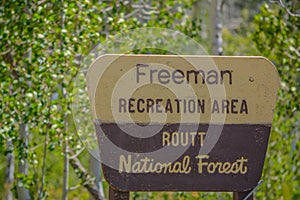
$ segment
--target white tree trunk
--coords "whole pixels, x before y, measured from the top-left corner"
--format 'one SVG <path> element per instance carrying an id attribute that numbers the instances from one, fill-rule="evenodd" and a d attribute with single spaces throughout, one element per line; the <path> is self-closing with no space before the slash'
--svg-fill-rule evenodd
<path id="1" fill-rule="evenodd" d="M 8 200 L 13 200 L 13 195 L 11 190 L 13 186 L 14 178 L 14 167 L 15 161 L 13 149 L 13 145 L 11 140 L 10 139 L 7 143 L 7 151 L 10 153 L 7 153 L 6 158 L 6 162 L 7 162 L 6 166 L 5 175 L 5 199 Z"/>
<path id="2" fill-rule="evenodd" d="M 17 191 L 18 197 L 19 200 L 31 200 L 29 190 L 22 185 L 20 178 L 18 181 Z M 20 174 L 27 175 L 28 171 L 28 161 L 26 157 L 27 156 L 22 155 L 20 161 L 19 159 L 18 168 L 18 173 Z M 21 139 L 23 143 L 25 148 L 29 147 L 28 146 L 28 129 L 26 124 L 21 123 L 20 126 L 20 139 Z"/>
<path id="3" fill-rule="evenodd" d="M 95 184 L 98 190 L 99 195 L 100 197 L 104 197 L 104 193 L 103 188 L 101 177 L 101 166 L 100 161 L 96 159 L 90 154 L 89 166 L 89 170 L 90 174 L 94 176 L 95 178 Z M 92 197 L 90 197 L 90 199 L 95 199 Z M 93 150 L 96 151 L 98 150 Z"/>
<path id="4" fill-rule="evenodd" d="M 68 199 L 69 183 L 69 146 L 67 136 L 64 141 L 63 151 L 64 153 L 64 163 L 63 180 L 63 191 L 62 200 L 66 200 Z M 65 126 L 67 126 L 67 123 L 65 118 Z M 67 127 L 66 128 L 67 130 Z"/>
<path id="5" fill-rule="evenodd" d="M 222 29 L 221 16 L 221 12 L 222 0 L 212 0 L 211 3 L 210 21 L 210 25 L 211 39 L 212 49 L 211 53 L 214 55 L 222 55 L 223 51 L 222 46 Z"/>

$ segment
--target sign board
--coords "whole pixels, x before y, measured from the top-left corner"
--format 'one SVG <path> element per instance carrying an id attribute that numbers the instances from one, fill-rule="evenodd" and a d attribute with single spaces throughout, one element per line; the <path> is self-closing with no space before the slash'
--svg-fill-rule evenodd
<path id="1" fill-rule="evenodd" d="M 275 68 L 271 62 L 262 57 L 190 56 L 156 55 L 104 55 L 95 60 L 87 71 L 87 82 L 93 117 L 96 128 L 104 177 L 112 187 L 125 191 L 247 191 L 256 186 L 261 176 L 265 158 L 279 83 L 279 79 Z"/>

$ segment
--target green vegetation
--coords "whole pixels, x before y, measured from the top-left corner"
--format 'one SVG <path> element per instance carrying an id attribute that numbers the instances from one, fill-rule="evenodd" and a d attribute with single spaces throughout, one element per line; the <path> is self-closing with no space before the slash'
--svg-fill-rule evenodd
<path id="1" fill-rule="evenodd" d="M 113 38 L 117 34 L 135 28 L 150 27 L 168 28 L 180 31 L 204 45 L 206 49 L 211 49 L 207 42 L 208 38 L 203 35 L 203 23 L 208 16 L 200 17 L 198 11 L 204 8 L 201 4 L 189 0 L 177 1 L 179 2 L 159 0 L 148 4 L 141 1 L 20 1 L 16 1 L 2 1 L 0 8 L 0 144 L 0 199 L 4 199 L 8 196 L 21 199 L 27 196 L 32 199 L 88 199 L 97 182 L 96 178 L 87 173 L 90 157 L 77 135 L 71 112 L 71 104 L 74 79 L 80 71 L 80 60 L 97 44 Z M 246 3 L 236 0 L 242 21 L 232 29 L 227 26 L 223 27 L 223 43 L 224 55 L 263 55 L 275 63 L 281 79 L 281 86 L 265 163 L 263 177 L 264 182 L 258 189 L 256 195 L 257 199 L 300 199 L 300 93 L 300 17 L 293 15 L 300 7 L 299 3 L 287 1 L 287 10 L 276 4 L 262 5 L 260 10 L 254 10 L 259 6 L 248 8 Z M 131 194 L 131 199 L 232 199 L 231 193 L 166 192 L 136 192 Z M 148 49 L 134 49 L 133 53 L 175 53 L 167 50 L 146 48 Z M 107 198 L 108 183 L 102 182 Z M 262 1 L 253 1 L 253 4 L 258 5 Z"/>
<path id="2" fill-rule="evenodd" d="M 256 30 L 254 34 L 254 40 L 260 52 L 274 62 L 277 67 L 281 80 L 281 88 L 279 92 L 279 97 L 273 125 L 266 162 L 264 171 L 265 183 L 258 194 L 258 197 L 266 196 L 271 199 L 277 199 L 282 196 L 285 199 L 300 199 L 300 156 L 299 152 L 300 146 L 299 134 L 300 130 L 300 114 L 299 110 L 300 106 L 300 45 L 300 17 L 295 17 L 287 14 L 285 10 L 276 6 L 271 7 L 264 5 L 261 9 L 261 13 L 255 17 Z"/>

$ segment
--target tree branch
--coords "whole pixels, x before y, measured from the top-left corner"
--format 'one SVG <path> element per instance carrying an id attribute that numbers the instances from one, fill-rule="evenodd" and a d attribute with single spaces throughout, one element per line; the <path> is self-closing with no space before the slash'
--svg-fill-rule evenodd
<path id="1" fill-rule="evenodd" d="M 78 152 L 70 157 L 70 159 L 73 159 L 79 156 L 83 151 L 84 149 L 85 151 L 85 148 L 81 148 Z"/>
<path id="2" fill-rule="evenodd" d="M 11 50 L 12 49 L 9 49 L 5 51 L 0 53 L 1 56 L 8 54 Z"/>
<path id="3" fill-rule="evenodd" d="M 300 53 L 297 49 L 292 46 L 289 48 L 289 49 L 296 54 L 299 59 L 300 57 Z"/>
<path id="4" fill-rule="evenodd" d="M 11 51 L 9 51 L 4 54 L 6 59 L 10 66 L 10 68 L 12 75 L 15 80 L 18 80 L 18 76 L 19 78 L 16 68 L 16 66 L 15 66 L 13 58 L 11 54 Z"/>
<path id="5" fill-rule="evenodd" d="M 91 175 L 87 173 L 86 169 L 83 167 L 80 161 L 77 157 L 72 156 L 72 159 L 70 159 L 70 163 L 74 170 L 82 181 L 83 181 L 83 185 L 93 197 L 96 200 L 104 200 L 104 197 L 100 195 L 98 189 L 94 183 L 94 182 Z"/>
<path id="6" fill-rule="evenodd" d="M 294 13 L 288 9 L 286 5 L 284 4 L 282 0 L 270 0 L 271 3 L 277 3 L 283 8 L 284 8 L 289 15 L 295 17 L 300 17 L 300 14 L 296 13 Z"/>
<path id="7" fill-rule="evenodd" d="M 72 191 L 79 189 L 81 186 L 81 185 L 78 185 L 71 187 L 67 190 Z"/>

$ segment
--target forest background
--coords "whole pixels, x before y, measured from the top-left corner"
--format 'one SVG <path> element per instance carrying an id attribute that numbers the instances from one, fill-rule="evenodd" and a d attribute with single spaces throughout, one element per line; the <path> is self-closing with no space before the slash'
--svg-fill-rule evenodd
<path id="1" fill-rule="evenodd" d="M 108 185 L 101 175 L 99 162 L 92 157 L 76 133 L 71 107 L 74 85 L 74 79 L 80 71 L 80 61 L 95 46 L 108 40 L 113 40 L 116 34 L 141 27 L 155 27 L 172 29 L 183 33 L 192 38 L 204 47 L 209 54 L 236 55 L 254 55 L 265 56 L 275 64 L 281 78 L 279 95 L 262 178 L 264 182 L 260 185 L 255 194 L 257 199 L 300 199 L 300 93 L 300 18 L 299 14 L 300 4 L 298 0 L 275 0 L 271 1 L 253 0 L 249 1 L 237 0 L 181 0 L 176 2 L 169 0 L 146 1 L 140 0 L 116 1 L 78 1 L 72 0 L 50 1 L 42 0 L 1 1 L 0 12 L 0 153 L 0 199 L 100 199 L 107 198 Z M 136 192 L 131 194 L 131 199 L 232 199 L 232 193 L 168 192 Z M 133 53 L 168 53 L 148 49 Z"/>

